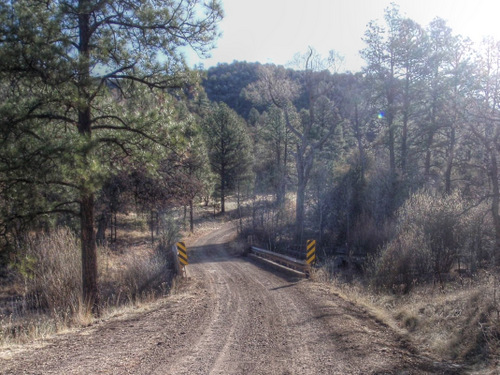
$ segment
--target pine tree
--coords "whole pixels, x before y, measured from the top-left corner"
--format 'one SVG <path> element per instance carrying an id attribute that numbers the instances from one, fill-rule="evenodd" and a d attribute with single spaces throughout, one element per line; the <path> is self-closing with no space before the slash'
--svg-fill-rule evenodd
<path id="1" fill-rule="evenodd" d="M 240 117 L 224 103 L 214 104 L 213 109 L 203 124 L 209 156 L 210 163 L 212 170 L 218 177 L 217 189 L 220 197 L 221 205 L 221 213 L 225 213 L 225 200 L 229 192 L 236 188 L 241 181 L 245 179 L 249 171 L 251 163 L 250 142 L 244 120 Z"/>
<path id="2" fill-rule="evenodd" d="M 23 134 L 25 138 L 38 140 L 42 132 L 49 140 L 48 132 L 57 137 L 66 138 L 62 149 L 46 150 L 47 160 L 52 159 L 57 167 L 69 170 L 59 185 L 78 190 L 77 209 L 80 218 L 82 253 L 83 299 L 86 305 L 96 312 L 98 307 L 97 260 L 94 225 L 94 199 L 100 168 L 97 155 L 107 148 L 116 148 L 125 154 L 130 150 L 117 134 L 123 132 L 140 139 L 155 141 L 156 134 L 149 130 L 148 122 L 157 122 L 152 113 L 144 120 L 141 115 L 142 107 L 129 108 L 128 117 L 118 110 L 110 110 L 117 101 L 139 104 L 133 96 L 141 85 L 154 89 L 177 89 L 196 77 L 187 71 L 180 48 L 188 45 L 203 54 L 209 50 L 217 34 L 217 24 L 223 15 L 218 1 L 184 0 L 166 0 L 151 2 L 141 0 L 123 1 L 98 1 L 90 0 L 50 1 L 22 0 L 14 2 L 2 0 L 0 11 L 0 78 L 4 89 L 4 102 L 1 108 L 3 139 L 18 140 L 14 130 Z M 67 208 L 60 205 L 59 210 Z"/>

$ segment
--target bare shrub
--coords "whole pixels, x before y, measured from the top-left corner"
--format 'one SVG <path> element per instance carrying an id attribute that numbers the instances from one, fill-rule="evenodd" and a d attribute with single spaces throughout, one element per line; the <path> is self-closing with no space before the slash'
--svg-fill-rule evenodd
<path id="1" fill-rule="evenodd" d="M 467 239 L 467 244 L 461 249 L 459 261 L 463 263 L 468 267 L 470 272 L 475 273 L 480 268 L 488 268 L 490 262 L 493 258 L 494 254 L 495 232 L 488 202 L 483 203 L 471 209 L 467 216 L 467 227 L 470 234 Z"/>
<path id="2" fill-rule="evenodd" d="M 363 212 L 356 220 L 350 232 L 350 249 L 353 254 L 375 254 L 384 244 L 388 242 L 392 235 L 393 229 L 389 221 L 382 225 L 378 225 L 373 217 Z"/>
<path id="3" fill-rule="evenodd" d="M 116 280 L 120 295 L 126 296 L 129 301 L 134 303 L 146 297 L 153 296 L 157 293 L 165 292 L 165 282 L 168 278 L 169 272 L 167 269 L 165 259 L 156 253 L 145 256 L 139 257 L 134 254 L 127 255 L 123 262 L 123 267 Z"/>
<path id="4" fill-rule="evenodd" d="M 60 228 L 52 232 L 35 236 L 29 236 L 25 239 L 23 249 L 16 262 L 16 270 L 25 287 L 25 301 L 27 309 L 45 310 L 55 317 L 66 321 L 80 311 L 81 299 L 81 264 L 79 240 L 75 234 L 67 228 Z"/>
<path id="5" fill-rule="evenodd" d="M 164 244 L 168 246 L 172 245 L 176 242 L 180 235 L 179 221 L 172 216 L 165 212 L 160 215 L 160 224 L 159 229 L 161 240 Z"/>
<path id="6" fill-rule="evenodd" d="M 373 263 L 372 276 L 374 285 L 391 288 L 395 291 L 408 292 L 415 283 L 431 280 L 441 280 L 442 275 L 448 273 L 460 257 L 466 253 L 470 255 L 472 245 L 482 241 L 478 236 L 485 234 L 478 231 L 477 224 L 478 210 L 468 210 L 463 199 L 456 193 L 443 197 L 434 196 L 424 192 L 418 192 L 410 197 L 398 211 L 395 237 L 385 245 Z"/>
<path id="7" fill-rule="evenodd" d="M 424 238 L 413 231 L 408 231 L 398 234 L 397 238 L 389 242 L 382 250 L 380 256 L 376 258 L 373 265 L 374 271 L 371 276 L 374 286 L 389 288 L 397 292 L 401 292 L 405 293 L 409 291 L 414 283 L 417 282 L 417 274 L 421 276 L 427 275 L 431 267 L 430 262 L 431 257 L 428 245 L 425 243 Z"/>
<path id="8" fill-rule="evenodd" d="M 278 205 L 268 196 L 260 196 L 253 200 L 251 208 L 251 215 L 244 224 L 241 233 L 244 235 L 254 235 L 254 240 L 256 245 L 279 251 L 279 247 L 287 247 L 284 244 L 288 243 L 293 236 L 294 216 L 293 218 L 294 208 L 293 197 L 287 197 L 283 205 Z"/>
<path id="9" fill-rule="evenodd" d="M 173 265 L 174 260 L 173 255 L 171 248 L 178 240 L 180 236 L 180 230 L 179 226 L 178 221 L 174 219 L 171 215 L 162 214 L 160 217 L 160 221 L 159 232 L 160 236 L 158 244 L 155 248 L 155 253 L 152 260 L 153 263 L 160 263 L 166 268 Z"/>

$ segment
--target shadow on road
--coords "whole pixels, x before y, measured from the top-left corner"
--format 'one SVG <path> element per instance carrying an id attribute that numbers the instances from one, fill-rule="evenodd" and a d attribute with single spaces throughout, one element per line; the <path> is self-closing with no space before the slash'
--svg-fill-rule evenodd
<path id="1" fill-rule="evenodd" d="M 293 282 L 295 283 L 291 283 L 283 286 L 276 287 L 269 290 L 274 291 L 281 289 L 292 287 L 296 285 L 297 283 L 298 282 Z"/>
<path id="2" fill-rule="evenodd" d="M 189 264 L 195 264 L 217 262 L 222 262 L 233 261 L 238 255 L 231 255 L 226 248 L 227 244 L 218 244 L 188 247 L 187 251 L 189 262 Z"/>

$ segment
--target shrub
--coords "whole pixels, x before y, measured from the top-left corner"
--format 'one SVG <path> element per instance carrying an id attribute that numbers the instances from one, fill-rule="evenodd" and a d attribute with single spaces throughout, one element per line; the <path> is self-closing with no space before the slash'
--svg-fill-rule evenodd
<path id="1" fill-rule="evenodd" d="M 16 268 L 25 286 L 25 299 L 27 308 L 47 310 L 56 317 L 66 320 L 71 317 L 80 310 L 82 281 L 81 280 L 81 264 L 79 240 L 75 234 L 67 228 L 60 228 L 52 232 L 26 237 L 21 253 L 18 257 L 16 264 Z"/>
<path id="2" fill-rule="evenodd" d="M 437 278 L 441 281 L 441 275 L 450 271 L 457 259 L 466 255 L 471 263 L 471 250 L 478 247 L 478 243 L 484 246 L 484 232 L 478 231 L 477 222 L 481 214 L 480 210 L 468 210 L 463 199 L 456 193 L 443 197 L 434 196 L 424 192 L 417 192 L 409 198 L 397 213 L 396 233 L 393 239 L 384 246 L 373 264 L 373 281 L 375 285 L 387 287 L 397 291 L 408 292 L 413 284 Z"/>
<path id="3" fill-rule="evenodd" d="M 128 300 L 135 303 L 143 297 L 148 295 L 154 295 L 156 291 L 165 291 L 160 289 L 164 286 L 164 282 L 168 279 L 169 275 L 164 258 L 157 253 L 139 257 L 134 254 L 128 255 L 124 260 L 124 266 L 118 277 L 118 282 L 119 294 L 126 296 Z"/>
<path id="4" fill-rule="evenodd" d="M 160 224 L 159 229 L 161 237 L 161 241 L 168 246 L 173 245 L 178 239 L 180 235 L 179 221 L 172 216 L 165 212 L 160 215 Z"/>
<path id="5" fill-rule="evenodd" d="M 423 237 L 419 235 L 414 231 L 406 231 L 397 235 L 396 238 L 388 243 L 383 247 L 379 256 L 375 258 L 373 265 L 374 271 L 371 275 L 374 285 L 392 289 L 397 292 L 407 293 L 413 284 L 417 281 L 415 278 L 417 274 L 422 276 L 427 274 L 430 267 L 430 255 L 428 245 L 424 242 Z"/>
<path id="6" fill-rule="evenodd" d="M 353 254 L 366 255 L 375 254 L 392 236 L 393 227 L 389 221 L 385 222 L 384 225 L 377 225 L 377 224 L 374 218 L 366 213 L 362 213 L 356 220 L 350 231 L 350 246 Z"/>

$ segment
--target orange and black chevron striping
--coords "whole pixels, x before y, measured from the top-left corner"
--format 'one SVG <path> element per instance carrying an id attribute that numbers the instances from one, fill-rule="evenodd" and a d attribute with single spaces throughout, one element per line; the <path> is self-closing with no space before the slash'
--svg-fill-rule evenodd
<path id="1" fill-rule="evenodd" d="M 184 242 L 177 242 L 178 258 L 181 265 L 186 266 L 184 265 L 188 265 L 188 259 L 187 250 Z"/>
<path id="2" fill-rule="evenodd" d="M 307 264 L 312 264 L 315 262 L 316 258 L 316 241 L 314 240 L 308 240 L 307 243 L 307 251 L 306 260 Z"/>

